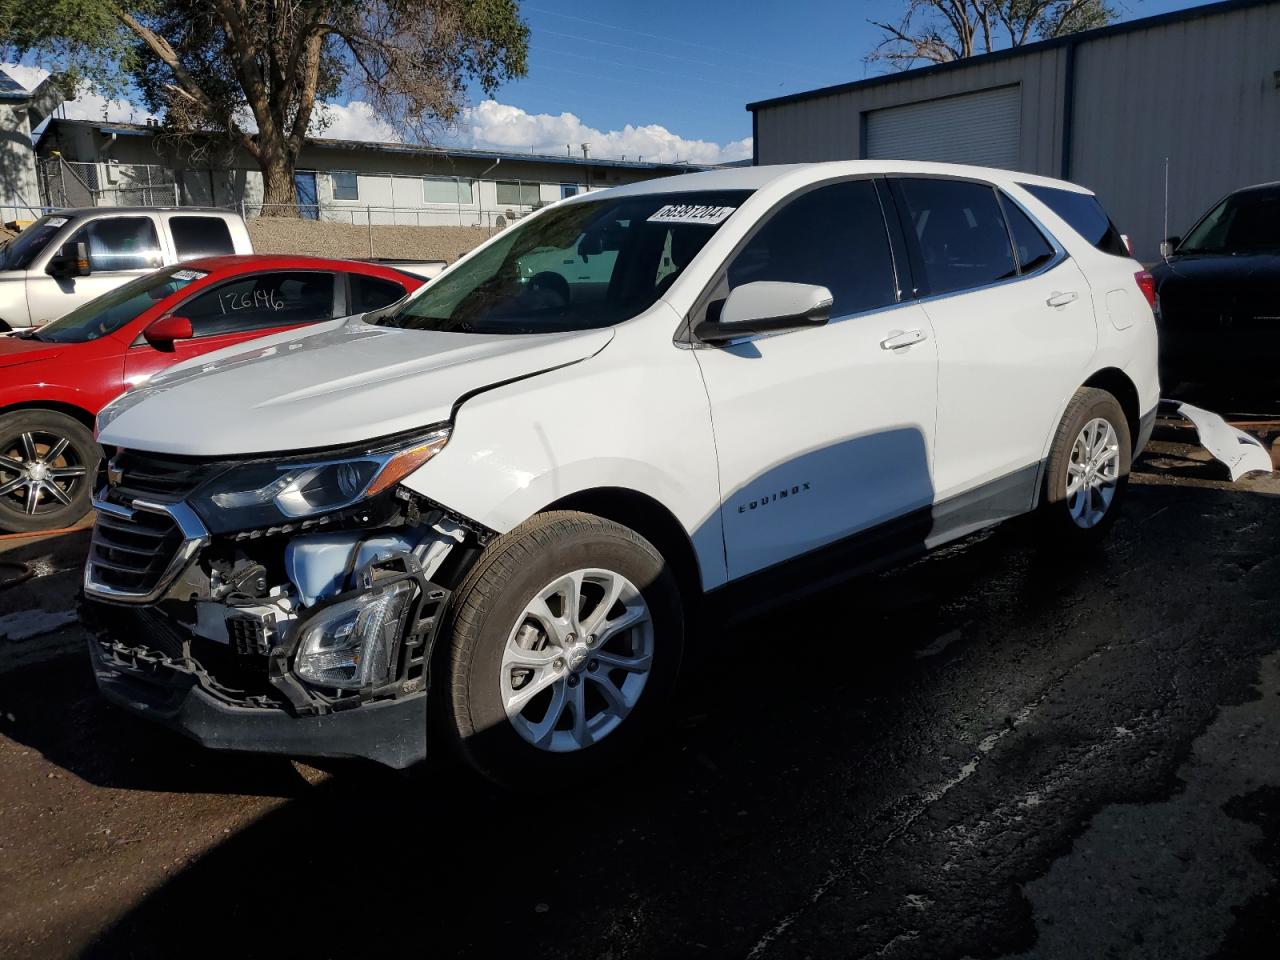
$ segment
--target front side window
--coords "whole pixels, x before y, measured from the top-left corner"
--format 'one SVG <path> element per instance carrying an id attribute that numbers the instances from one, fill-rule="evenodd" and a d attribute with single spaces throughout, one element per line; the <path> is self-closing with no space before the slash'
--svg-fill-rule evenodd
<path id="1" fill-rule="evenodd" d="M 235 252 L 227 222 L 219 217 L 197 216 L 176 216 L 168 221 L 178 260 L 186 260 L 209 256 L 229 255 Z"/>
<path id="2" fill-rule="evenodd" d="M 1020 274 L 1027 274 L 1039 269 L 1053 260 L 1056 255 L 1054 248 L 1036 225 L 1019 206 L 1001 193 L 1000 199 L 1014 244 Z"/>
<path id="3" fill-rule="evenodd" d="M 334 171 L 331 175 L 332 179 L 333 197 L 336 200 L 354 201 L 359 199 L 358 175 L 353 171 Z"/>
<path id="4" fill-rule="evenodd" d="M 524 183 L 512 181 L 500 181 L 496 183 L 497 203 L 504 205 L 527 206 L 534 206 L 540 202 L 540 192 L 538 183 Z"/>
<path id="5" fill-rule="evenodd" d="M 641 194 L 574 201 L 547 210 L 505 231 L 497 240 L 422 289 L 396 312 L 370 318 L 371 323 L 423 330 L 516 334 L 561 332 L 610 326 L 639 315 L 661 297 L 712 236 L 750 194 L 748 190 Z"/>
<path id="6" fill-rule="evenodd" d="M 173 313 L 190 319 L 195 338 L 329 320 L 335 316 L 335 274 L 315 271 L 277 271 L 261 273 L 235 279 L 202 292 L 174 308 Z"/>
<path id="7" fill-rule="evenodd" d="M 1091 194 L 1032 184 L 1020 184 L 1023 188 L 1047 206 L 1093 246 L 1100 251 L 1117 256 L 1129 257 L 1128 250 L 1121 235 L 1095 196 Z"/>
<path id="8" fill-rule="evenodd" d="M 58 343 L 80 343 L 98 339 L 116 331 L 161 301 L 176 293 L 191 283 L 208 275 L 201 271 L 175 266 L 165 270 L 145 275 L 110 291 L 37 330 L 34 337 L 42 341 Z"/>
<path id="9" fill-rule="evenodd" d="M 1255 189 L 1231 195 L 1220 203 L 1195 226 L 1178 248 L 1178 254 L 1229 254 L 1277 251 L 1280 247 L 1280 189 Z"/>
<path id="10" fill-rule="evenodd" d="M 884 219 L 874 184 L 869 180 L 854 180 L 814 189 L 784 204 L 746 244 L 729 266 L 728 279 L 730 289 L 754 281 L 780 281 L 824 285 L 833 295 L 832 317 L 845 316 L 893 304 L 897 298 L 893 261 Z"/>
<path id="11" fill-rule="evenodd" d="M 939 295 L 977 288 L 1014 277 L 1017 271 L 1008 231 L 994 190 L 990 185 L 960 180 L 917 178 L 896 178 L 891 181 L 917 265 L 927 287 L 918 291 L 923 295 Z"/>
<path id="12" fill-rule="evenodd" d="M 149 217 L 120 217 L 92 220 L 74 235 L 69 242 L 84 242 L 88 250 L 90 269 L 95 272 L 101 272 L 150 269 L 160 266 L 162 261 L 159 242 L 154 223 Z"/>

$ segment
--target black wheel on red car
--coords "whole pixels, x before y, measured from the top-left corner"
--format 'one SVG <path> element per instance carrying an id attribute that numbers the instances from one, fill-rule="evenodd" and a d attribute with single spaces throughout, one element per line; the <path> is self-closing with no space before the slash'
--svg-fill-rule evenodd
<path id="1" fill-rule="evenodd" d="M 92 487 L 101 453 L 89 430 L 76 419 L 56 411 L 29 409 L 0 415 L 0 529 L 17 532 L 53 529 L 70 525 L 82 518 L 91 508 Z"/>

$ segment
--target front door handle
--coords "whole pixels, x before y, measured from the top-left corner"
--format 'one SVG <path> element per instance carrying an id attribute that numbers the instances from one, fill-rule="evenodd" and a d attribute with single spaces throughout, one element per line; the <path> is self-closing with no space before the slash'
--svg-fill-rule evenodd
<path id="1" fill-rule="evenodd" d="M 1078 299 L 1078 293 L 1074 291 L 1062 292 L 1055 291 L 1045 302 L 1051 307 L 1062 307 Z"/>
<path id="2" fill-rule="evenodd" d="M 890 334 L 884 339 L 880 341 L 880 346 L 886 350 L 895 350 L 913 345 L 927 339 L 927 335 L 920 329 L 902 332 L 898 330 Z"/>

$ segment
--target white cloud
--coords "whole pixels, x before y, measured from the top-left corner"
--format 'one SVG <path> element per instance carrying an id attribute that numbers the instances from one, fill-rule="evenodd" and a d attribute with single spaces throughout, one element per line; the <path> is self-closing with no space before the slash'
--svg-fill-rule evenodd
<path id="1" fill-rule="evenodd" d="M 83 119 L 141 123 L 155 116 L 144 108 L 123 99 L 109 99 L 83 89 L 76 98 L 65 102 L 65 116 L 70 119 Z M 29 90 L 34 90 L 51 72 L 39 66 L 7 63 L 0 63 L 5 72 Z"/>
<path id="2" fill-rule="evenodd" d="M 374 108 L 367 102 L 352 99 L 348 104 L 322 104 L 320 108 L 328 125 L 322 128 L 313 115 L 311 135 L 337 139 L 371 142 L 399 142 L 401 138 L 390 124 L 375 112 Z"/>
<path id="3" fill-rule="evenodd" d="M 656 123 L 639 126 L 628 124 L 620 130 L 603 131 L 587 126 L 577 115 L 567 112 L 557 115 L 528 113 L 517 107 L 487 100 L 467 110 L 464 120 L 474 146 L 562 155 L 570 144 L 576 154 L 582 143 L 589 143 L 591 157 L 614 159 L 622 157 L 667 162 L 679 160 L 697 163 L 717 163 L 749 158 L 752 152 L 752 142 L 750 137 L 722 145 L 710 141 L 685 139 Z"/>

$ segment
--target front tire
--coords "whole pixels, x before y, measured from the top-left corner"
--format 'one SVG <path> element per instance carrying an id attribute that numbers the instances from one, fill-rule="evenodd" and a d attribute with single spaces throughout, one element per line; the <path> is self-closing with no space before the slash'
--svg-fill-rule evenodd
<path id="1" fill-rule="evenodd" d="M 653 546 L 631 529 L 589 514 L 559 510 L 534 517 L 490 545 L 455 595 L 446 629 L 448 689 L 440 688 L 444 731 L 471 766 L 501 785 L 532 788 L 604 770 L 652 732 L 674 687 L 682 658 L 684 629 L 680 594 L 671 570 Z"/>
<path id="2" fill-rule="evenodd" d="M 101 453 L 89 430 L 75 418 L 52 410 L 28 409 L 0 415 L 0 529 L 17 532 L 36 531 L 71 526 L 91 509 L 91 491 Z"/>
<path id="3" fill-rule="evenodd" d="M 1065 411 L 1052 445 L 1046 468 L 1045 495 L 1041 510 L 1043 529 L 1048 538 L 1058 544 L 1079 547 L 1090 546 L 1101 539 L 1114 521 L 1127 489 L 1132 457 L 1132 442 L 1127 418 L 1114 395 L 1102 389 L 1083 387 L 1076 392 Z"/>

